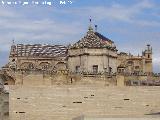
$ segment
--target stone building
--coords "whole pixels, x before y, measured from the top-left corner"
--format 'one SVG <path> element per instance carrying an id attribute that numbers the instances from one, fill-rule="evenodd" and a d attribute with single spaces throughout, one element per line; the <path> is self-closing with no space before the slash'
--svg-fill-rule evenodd
<path id="1" fill-rule="evenodd" d="M 152 49 L 150 45 L 147 45 L 147 49 L 146 47 L 145 51 L 142 51 L 142 55 L 141 56 L 137 55 L 139 56 L 133 56 L 133 55 L 122 52 L 118 54 L 118 58 L 117 60 L 118 64 L 118 68 L 117 68 L 119 73 L 123 73 L 123 72 L 139 74 L 141 73 L 142 74 L 148 74 L 152 73 L 153 69 L 152 71 L 153 67 L 152 69 Z"/>
<path id="2" fill-rule="evenodd" d="M 16 44 L 18 45 L 13 45 L 11 46 L 11 50 L 9 58 L 9 64 L 8 66 L 14 70 L 51 70 L 66 69 L 66 55 L 67 49 L 65 46 L 59 45 L 42 45 L 40 44 L 30 45 Z"/>
<path id="3" fill-rule="evenodd" d="M 95 74 L 99 73 L 110 72 L 116 73 L 117 71 L 117 67 L 115 63 L 116 63 L 117 57 L 117 50 L 115 45 L 114 42 L 97 32 L 94 32 L 93 28 L 90 26 L 86 35 L 80 40 L 76 43 L 70 46 L 69 45 L 68 54 L 68 68 L 70 71 L 88 73 L 86 72 Z"/>
<path id="4" fill-rule="evenodd" d="M 123 52 L 119 53 L 114 42 L 96 31 L 90 26 L 84 37 L 74 44 L 68 46 L 58 45 L 48 45 L 34 44 L 36 45 L 12 44 L 9 59 L 9 63 L 3 67 L 4 73 L 6 77 L 2 84 L 10 85 L 14 83 L 16 85 L 10 86 L 9 107 L 8 109 L 8 98 L 7 94 L 1 94 L 0 95 L 6 95 L 6 97 L 0 97 L 0 113 L 1 117 L 6 116 L 6 120 L 9 114 L 10 120 L 69 120 L 76 118 L 81 115 L 90 116 L 94 118 L 108 115 L 114 117 L 114 115 L 126 115 L 133 116 L 140 115 L 146 117 L 143 115 L 150 114 L 159 113 L 160 109 L 160 98 L 159 87 L 136 87 L 124 87 L 125 76 L 116 73 L 128 73 L 133 74 L 146 73 L 152 73 L 152 49 L 149 44 L 146 50 L 142 52 L 142 56 L 135 56 Z M 83 117 L 79 119 L 89 119 L 84 117 Z M 57 72 L 59 74 L 52 74 Z M 121 87 L 115 87 L 116 85 Z"/>
<path id="5" fill-rule="evenodd" d="M 94 30 L 93 29 L 91 25 L 90 25 L 86 34 L 84 37 L 74 44 L 68 46 L 58 45 L 44 45 L 38 44 L 32 45 L 16 44 L 18 45 L 12 44 L 9 59 L 9 63 L 3 68 L 7 69 L 9 68 L 14 71 L 21 70 L 45 70 L 54 71 L 65 70 L 70 72 L 70 73 L 93 74 L 99 74 L 110 73 L 114 74 L 119 73 L 128 73 L 145 74 L 152 73 L 152 49 L 150 45 L 147 45 L 147 46 L 146 50 L 142 52 L 142 56 L 133 56 L 133 55 L 122 52 L 119 53 L 114 42 L 101 34 Z"/>

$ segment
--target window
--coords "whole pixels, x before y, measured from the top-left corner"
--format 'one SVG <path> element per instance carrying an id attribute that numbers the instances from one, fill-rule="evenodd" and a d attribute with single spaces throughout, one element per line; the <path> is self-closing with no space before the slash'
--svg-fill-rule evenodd
<path id="1" fill-rule="evenodd" d="M 135 66 L 135 69 L 139 69 L 139 66 Z"/>
<path id="2" fill-rule="evenodd" d="M 93 72 L 94 74 L 98 73 L 98 65 L 93 65 Z"/>
<path id="3" fill-rule="evenodd" d="M 80 66 L 76 66 L 76 73 L 79 73 L 80 71 Z"/>

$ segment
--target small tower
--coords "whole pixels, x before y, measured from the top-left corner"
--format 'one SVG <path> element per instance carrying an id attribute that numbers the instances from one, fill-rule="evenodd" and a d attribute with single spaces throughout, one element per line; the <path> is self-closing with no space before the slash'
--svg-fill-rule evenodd
<path id="1" fill-rule="evenodd" d="M 144 56 L 145 64 L 144 62 L 145 68 L 145 72 L 148 73 L 152 73 L 153 71 L 152 60 L 152 56 L 153 52 L 152 54 L 152 48 L 150 44 L 148 44 L 146 50 L 144 52 Z"/>
<path id="2" fill-rule="evenodd" d="M 151 48 L 150 44 L 148 44 L 146 50 L 144 51 L 144 55 L 146 59 L 152 59 L 152 46 Z"/>

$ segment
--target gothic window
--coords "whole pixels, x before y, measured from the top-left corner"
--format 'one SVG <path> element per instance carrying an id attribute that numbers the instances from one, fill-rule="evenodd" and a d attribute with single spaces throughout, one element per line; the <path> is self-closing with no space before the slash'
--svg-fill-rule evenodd
<path id="1" fill-rule="evenodd" d="M 148 53 L 148 58 L 150 58 L 150 55 Z"/>
<path id="2" fill-rule="evenodd" d="M 93 72 L 94 74 L 98 73 L 98 65 L 93 65 Z"/>

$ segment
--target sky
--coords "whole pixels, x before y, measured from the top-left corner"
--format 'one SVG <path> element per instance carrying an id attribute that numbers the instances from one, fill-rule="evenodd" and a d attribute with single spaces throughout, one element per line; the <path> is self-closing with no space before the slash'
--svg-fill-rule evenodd
<path id="1" fill-rule="evenodd" d="M 135 55 L 141 54 L 143 49 L 145 49 L 147 44 L 151 44 L 153 48 L 153 58 L 154 72 L 160 72 L 160 6 L 160 0 L 69 0 L 32 0 L 0 0 L 0 66 L 5 65 L 8 61 L 10 47 L 14 38 L 16 44 L 22 43 L 25 44 L 60 44 L 65 45 L 72 44 L 76 42 L 82 38 L 86 33 L 88 29 L 89 23 L 89 19 L 92 18 L 92 25 L 98 25 L 98 32 L 102 34 L 113 41 L 114 41 L 119 51 L 117 52 L 124 52 L 131 53 Z M 65 1 L 67 4 L 61 4 Z M 28 2 L 28 4 L 24 4 L 24 2 Z M 49 6 L 49 2 L 53 3 Z M 12 4 L 7 3 L 12 1 Z M 44 3 L 48 2 L 48 4 L 41 4 Z M 38 1 L 38 4 L 35 3 Z"/>

